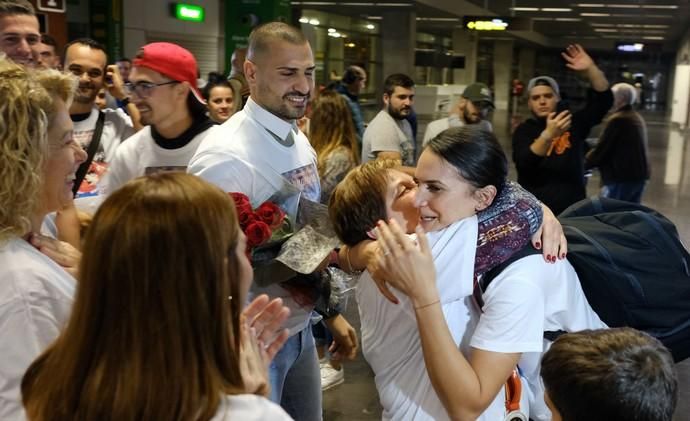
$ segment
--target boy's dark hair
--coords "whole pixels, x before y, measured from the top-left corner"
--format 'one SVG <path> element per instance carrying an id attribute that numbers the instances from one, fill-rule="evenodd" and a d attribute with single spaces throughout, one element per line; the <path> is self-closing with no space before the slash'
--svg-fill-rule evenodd
<path id="1" fill-rule="evenodd" d="M 671 354 L 658 340 L 644 333 L 631 328 L 618 328 L 614 329 L 589 330 L 561 335 L 543 356 L 541 370 L 546 393 L 564 421 L 671 421 L 677 400 L 677 379 Z"/>
<path id="2" fill-rule="evenodd" d="M 69 48 L 73 45 L 78 44 L 88 46 L 89 48 L 102 51 L 106 57 L 106 64 L 107 62 L 107 52 L 105 46 L 99 42 L 90 38 L 78 38 L 68 43 L 64 46 L 61 58 L 61 62 L 66 65 L 66 55 Z"/>
<path id="3" fill-rule="evenodd" d="M 346 68 L 341 79 L 342 83 L 348 85 L 356 82 L 362 80 L 363 76 L 362 71 L 363 73 L 363 66 L 351 65 Z"/>
<path id="4" fill-rule="evenodd" d="M 392 74 L 387 77 L 384 82 L 384 86 L 383 93 L 388 95 L 392 95 L 396 87 L 402 87 L 408 89 L 412 89 L 415 85 L 414 81 L 407 75 L 399 73 L 395 73 L 397 74 Z"/>
<path id="5" fill-rule="evenodd" d="M 57 47 L 57 43 L 54 37 L 46 33 L 42 33 L 41 36 L 40 42 L 43 44 L 51 46 L 55 49 L 55 50 L 56 55 L 58 51 Z"/>

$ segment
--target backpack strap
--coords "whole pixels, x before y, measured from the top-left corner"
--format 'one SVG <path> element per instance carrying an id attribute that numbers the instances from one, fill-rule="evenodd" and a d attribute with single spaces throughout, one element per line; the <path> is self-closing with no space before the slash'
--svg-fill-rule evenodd
<path id="1" fill-rule="evenodd" d="M 473 298 L 480 311 L 483 312 L 484 301 L 482 296 L 492 281 L 507 267 L 516 261 L 528 256 L 542 253 L 542 251 L 533 248 L 531 244 L 528 244 L 504 262 L 498 265 L 487 272 L 479 279 L 475 276 L 473 288 Z M 545 331 L 543 337 L 551 342 L 555 341 L 558 337 L 567 332 L 559 330 L 560 331 Z"/>
<path id="2" fill-rule="evenodd" d="M 76 195 L 86 175 L 100 144 L 104 125 L 105 113 L 100 110 L 94 131 L 91 140 L 87 149 L 87 158 L 79 167 L 76 173 L 73 188 L 72 190 L 74 195 Z"/>
<path id="3" fill-rule="evenodd" d="M 516 261 L 528 256 L 542 253 L 542 251 L 534 248 L 531 244 L 527 244 L 526 246 L 516 252 L 506 260 L 485 273 L 478 281 L 476 287 L 478 287 L 480 296 L 485 292 L 489 285 L 503 270 Z M 480 306 L 483 307 L 483 299 Z"/>

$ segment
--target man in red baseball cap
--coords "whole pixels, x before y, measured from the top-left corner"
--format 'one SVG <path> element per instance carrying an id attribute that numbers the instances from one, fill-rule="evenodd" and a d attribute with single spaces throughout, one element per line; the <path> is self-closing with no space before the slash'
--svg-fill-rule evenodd
<path id="1" fill-rule="evenodd" d="M 143 46 L 133 61 L 133 66 L 126 87 L 129 93 L 131 102 L 135 104 L 141 116 L 142 123 L 147 126 L 131 138 L 131 142 L 125 142 L 118 149 L 105 180 L 104 191 L 111 192 L 129 180 L 142 175 L 165 171 L 185 171 L 191 158 L 213 124 L 206 115 L 206 107 L 197 85 L 197 62 L 192 53 L 176 44 L 164 42 L 156 42 Z"/>

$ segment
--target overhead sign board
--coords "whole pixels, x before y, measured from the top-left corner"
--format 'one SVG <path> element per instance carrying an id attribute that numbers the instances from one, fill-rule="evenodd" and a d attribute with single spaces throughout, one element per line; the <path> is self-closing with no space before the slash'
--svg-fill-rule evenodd
<path id="1" fill-rule="evenodd" d="M 466 29 L 480 31 L 503 31 L 507 30 L 510 24 L 510 18 L 489 17 L 465 16 L 463 20 L 463 27 Z"/>
<path id="2" fill-rule="evenodd" d="M 523 17 L 481 16 L 463 16 L 463 28 L 467 30 L 478 31 L 533 31 L 533 24 L 532 19 Z"/>
<path id="3" fill-rule="evenodd" d="M 52 12 L 64 13 L 66 9 L 65 0 L 37 0 L 37 8 L 39 11 Z"/>
<path id="4" fill-rule="evenodd" d="M 205 17 L 205 11 L 203 7 L 196 5 L 187 4 L 179 3 L 174 3 L 174 17 L 179 20 L 194 22 L 203 22 Z"/>

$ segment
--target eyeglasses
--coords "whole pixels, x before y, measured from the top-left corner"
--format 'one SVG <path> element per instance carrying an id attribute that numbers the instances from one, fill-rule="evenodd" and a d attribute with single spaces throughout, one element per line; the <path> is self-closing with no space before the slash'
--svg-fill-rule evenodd
<path id="1" fill-rule="evenodd" d="M 154 88 L 161 86 L 180 83 L 179 81 L 170 81 L 161 83 L 157 83 L 141 81 L 142 82 L 130 83 L 125 83 L 124 86 L 126 90 L 130 95 L 135 94 L 141 98 L 146 98 L 150 96 Z"/>

